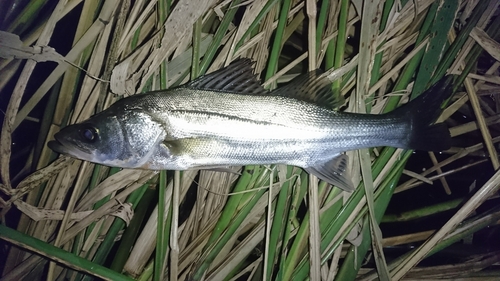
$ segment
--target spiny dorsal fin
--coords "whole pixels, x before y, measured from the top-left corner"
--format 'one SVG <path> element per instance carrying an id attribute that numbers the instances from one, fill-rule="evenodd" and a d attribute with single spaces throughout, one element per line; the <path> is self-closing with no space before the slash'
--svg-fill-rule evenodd
<path id="1" fill-rule="evenodd" d="M 270 93 L 264 89 L 257 78 L 253 73 L 253 67 L 252 69 L 253 62 L 247 58 L 238 59 L 226 67 L 206 75 L 204 75 L 188 83 L 186 87 L 197 89 L 223 91 L 228 92 L 232 92 L 240 94 L 265 94 Z"/>
<path id="2" fill-rule="evenodd" d="M 307 102 L 316 104 L 330 109 L 339 107 L 344 104 L 345 100 L 342 96 L 335 97 L 331 89 L 332 82 L 325 76 L 321 70 L 315 70 L 306 74 L 300 75 L 291 81 L 290 83 L 271 92 L 271 94 L 293 98 Z"/>

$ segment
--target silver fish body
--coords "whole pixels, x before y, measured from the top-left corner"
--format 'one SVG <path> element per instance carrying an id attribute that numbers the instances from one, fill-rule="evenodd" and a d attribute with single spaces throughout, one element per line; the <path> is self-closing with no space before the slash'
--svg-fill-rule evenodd
<path id="1" fill-rule="evenodd" d="M 324 96 L 329 94 L 329 81 L 314 75 L 303 77 L 289 85 L 269 93 L 262 89 L 253 75 L 248 61 L 240 60 L 224 69 L 177 88 L 137 95 L 120 100 L 104 111 L 79 124 L 68 126 L 58 133 L 49 145 L 54 150 L 77 158 L 110 166 L 129 168 L 181 170 L 211 168 L 233 165 L 264 164 L 285 164 L 299 166 L 325 180 L 346 190 L 352 190 L 346 167 L 347 158 L 340 153 L 349 150 L 380 146 L 433 150 L 440 150 L 449 147 L 449 132 L 442 124 L 430 125 L 439 110 L 439 105 L 450 93 L 450 79 L 444 79 L 417 99 L 391 113 L 380 115 L 358 114 L 338 112 L 318 104 Z M 235 86 L 230 84 L 235 80 L 246 85 L 231 91 Z M 311 91 L 317 96 L 317 100 L 306 100 Z"/>
<path id="2" fill-rule="evenodd" d="M 144 166 L 151 169 L 188 169 L 203 166 L 257 164 L 268 164 L 279 163 L 305 167 L 329 160 L 344 151 L 366 147 L 387 145 L 401 147 L 410 130 L 409 126 L 400 120 L 380 115 L 364 115 L 340 113 L 308 103 L 279 96 L 255 96 L 187 89 L 178 89 L 167 93 L 161 92 L 143 96 L 134 103 L 135 109 L 148 116 L 150 120 L 157 120 L 157 127 L 163 129 L 157 130 L 156 143 L 166 146 L 159 150 L 156 156 L 144 158 L 135 165 Z M 161 156 L 175 152 L 169 157 Z M 133 108 L 124 108 L 128 112 Z"/>

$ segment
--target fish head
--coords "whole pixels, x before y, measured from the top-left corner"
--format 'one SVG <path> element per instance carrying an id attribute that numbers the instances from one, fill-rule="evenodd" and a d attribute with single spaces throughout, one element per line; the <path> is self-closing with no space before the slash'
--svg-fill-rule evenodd
<path id="1" fill-rule="evenodd" d="M 114 167 L 129 168 L 139 168 L 143 166 L 155 152 L 158 145 L 163 139 L 164 131 L 160 123 L 155 121 L 150 114 L 140 110 L 114 110 L 110 108 L 80 123 L 68 126 L 64 128 L 59 132 L 54 135 L 55 140 L 48 142 L 48 147 L 59 153 L 83 160 Z"/>

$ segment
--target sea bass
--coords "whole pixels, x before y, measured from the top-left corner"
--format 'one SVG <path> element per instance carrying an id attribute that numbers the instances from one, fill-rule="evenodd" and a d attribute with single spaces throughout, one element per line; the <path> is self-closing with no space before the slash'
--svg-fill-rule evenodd
<path id="1" fill-rule="evenodd" d="M 317 70 L 300 76 L 287 85 L 272 91 L 265 90 L 253 73 L 252 62 L 247 59 L 240 59 L 226 67 L 176 88 L 145 93 L 121 99 L 105 110 L 80 123 L 64 127 L 48 145 L 54 151 L 80 159 L 113 167 L 166 170 L 211 169 L 239 165 L 264 164 L 286 164 L 300 167 L 321 179 L 348 191 L 354 190 L 347 169 L 347 157 L 342 152 L 363 148 L 383 146 L 420 150 L 440 151 L 450 148 L 450 132 L 444 124 L 432 124 L 440 112 L 440 104 L 451 95 L 451 76 L 445 77 L 414 100 L 389 113 L 380 115 L 345 113 L 332 110 L 342 101 L 332 98 L 330 81 Z"/>

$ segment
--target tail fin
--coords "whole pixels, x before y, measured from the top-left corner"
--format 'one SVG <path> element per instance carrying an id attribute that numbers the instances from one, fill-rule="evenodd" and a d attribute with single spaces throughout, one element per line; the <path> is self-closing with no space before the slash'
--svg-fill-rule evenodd
<path id="1" fill-rule="evenodd" d="M 387 114 L 402 118 L 410 124 L 410 132 L 407 139 L 407 143 L 403 145 L 409 149 L 429 151 L 442 151 L 450 148 L 451 144 L 451 138 L 450 133 L 446 125 L 442 123 L 437 124 L 433 124 L 442 112 L 441 105 L 445 99 L 449 98 L 452 92 L 452 86 L 453 76 L 449 75 L 444 77 L 419 96 L 405 105 Z"/>

